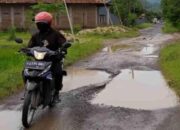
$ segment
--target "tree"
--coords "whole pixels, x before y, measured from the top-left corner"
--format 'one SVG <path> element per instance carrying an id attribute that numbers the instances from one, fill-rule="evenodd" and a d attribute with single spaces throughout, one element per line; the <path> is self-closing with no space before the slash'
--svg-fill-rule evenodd
<path id="1" fill-rule="evenodd" d="M 38 2 L 38 4 L 32 6 L 32 9 L 35 11 L 46 11 L 57 14 L 62 13 L 65 11 L 65 7 L 63 3 L 62 2 L 58 2 L 58 1 L 54 3 L 48 3 Z"/>
<path id="2" fill-rule="evenodd" d="M 170 22 L 175 26 L 176 26 L 180 25 L 180 14 L 179 16 L 180 12 L 180 7 L 179 9 L 180 5 L 180 0 L 162 0 L 161 2 L 163 13 L 164 18 Z"/>
<path id="3" fill-rule="evenodd" d="M 37 12 L 44 11 L 51 12 L 54 16 L 55 20 L 56 19 L 60 16 L 58 15 L 65 13 L 65 7 L 63 3 L 61 2 L 63 1 L 57 0 L 53 3 L 47 3 L 41 2 L 41 1 L 36 4 L 31 6 L 31 10 L 28 10 L 26 13 L 26 22 L 29 26 L 31 30 L 33 28 L 32 25 L 32 20 L 34 17 L 34 16 Z M 56 24 L 56 20 L 53 21 L 55 21 L 54 25 L 55 23 L 55 27 L 57 23 Z"/>
<path id="4" fill-rule="evenodd" d="M 52 3 L 48 3 L 38 2 L 38 4 L 32 6 L 33 11 L 35 12 L 40 11 L 44 11 L 51 12 L 54 16 L 55 19 L 59 17 L 59 15 L 65 12 L 65 7 L 63 3 L 61 1 L 57 0 L 56 2 Z M 56 22 L 56 20 L 54 21 Z M 54 24 L 56 25 L 56 23 Z"/>
<path id="5" fill-rule="evenodd" d="M 112 4 L 111 11 L 118 16 L 120 16 L 123 23 L 124 24 L 129 26 L 134 24 L 135 20 L 139 14 L 140 15 L 143 11 L 143 7 L 140 1 L 141 0 L 112 0 Z"/>

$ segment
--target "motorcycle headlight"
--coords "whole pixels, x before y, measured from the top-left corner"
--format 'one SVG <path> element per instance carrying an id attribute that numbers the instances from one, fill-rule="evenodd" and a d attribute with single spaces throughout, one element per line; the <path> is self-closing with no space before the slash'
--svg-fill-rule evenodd
<path id="1" fill-rule="evenodd" d="M 40 52 L 34 51 L 34 57 L 38 60 L 43 60 L 46 54 L 46 52 Z"/>

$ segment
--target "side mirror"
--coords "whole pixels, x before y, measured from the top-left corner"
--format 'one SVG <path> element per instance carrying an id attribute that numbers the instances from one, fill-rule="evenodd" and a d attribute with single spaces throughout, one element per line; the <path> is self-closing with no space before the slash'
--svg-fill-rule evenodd
<path id="1" fill-rule="evenodd" d="M 20 38 L 15 38 L 15 42 L 21 44 L 23 43 L 23 40 Z"/>
<path id="2" fill-rule="evenodd" d="M 71 43 L 68 42 L 64 44 L 63 47 L 63 48 L 67 48 L 66 49 L 70 47 L 71 47 Z"/>

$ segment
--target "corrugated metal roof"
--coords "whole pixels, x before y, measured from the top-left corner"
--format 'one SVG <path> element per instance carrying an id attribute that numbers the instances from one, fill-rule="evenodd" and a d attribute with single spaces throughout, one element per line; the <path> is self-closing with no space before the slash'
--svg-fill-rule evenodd
<path id="1" fill-rule="evenodd" d="M 87 4 L 85 3 L 90 4 L 100 4 L 107 3 L 110 1 L 108 0 L 66 0 L 66 3 L 73 4 Z M 0 3 L 8 3 L 6 4 L 10 3 L 8 4 L 13 3 L 21 3 L 25 4 L 26 3 L 36 3 L 40 0 L 0 0 Z M 42 2 L 51 3 L 56 1 L 58 0 L 41 0 Z M 60 0 L 62 1 L 64 0 Z"/>
<path id="2" fill-rule="evenodd" d="M 66 0 L 67 3 L 87 3 L 98 4 L 107 3 L 107 0 Z"/>

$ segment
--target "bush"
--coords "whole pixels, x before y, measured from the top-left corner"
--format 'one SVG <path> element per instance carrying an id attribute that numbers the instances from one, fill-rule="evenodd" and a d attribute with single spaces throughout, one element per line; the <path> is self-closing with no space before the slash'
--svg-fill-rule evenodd
<path id="1" fill-rule="evenodd" d="M 168 33 L 180 32 L 180 24 L 179 24 L 175 27 L 172 23 L 168 22 L 165 22 L 163 29 L 162 27 L 163 32 Z"/>
<path id="2" fill-rule="evenodd" d="M 78 24 L 73 27 L 75 33 L 78 33 L 81 29 L 82 31 L 82 26 Z"/>
<path id="3" fill-rule="evenodd" d="M 9 36 L 7 40 L 9 41 L 13 41 L 16 37 L 16 28 L 14 27 L 10 27 L 8 30 L 8 32 Z"/>
<path id="4" fill-rule="evenodd" d="M 128 21 L 127 22 L 128 26 L 130 25 L 134 26 L 132 25 L 135 25 L 135 21 L 137 17 L 137 15 L 132 13 L 129 13 L 128 17 Z"/>
<path id="5" fill-rule="evenodd" d="M 179 10 L 180 5 L 180 1 L 178 0 L 161 0 L 163 14 L 165 19 L 166 19 L 171 22 L 174 26 L 177 26 L 180 22 L 180 14 L 179 16 L 180 12 L 180 8 Z"/>
<path id="6" fill-rule="evenodd" d="M 139 24 L 135 26 L 135 27 L 139 29 L 143 29 L 148 28 L 153 26 L 153 24 L 151 23 L 141 23 L 143 24 Z"/>

